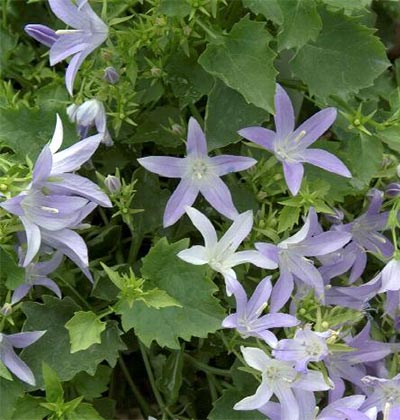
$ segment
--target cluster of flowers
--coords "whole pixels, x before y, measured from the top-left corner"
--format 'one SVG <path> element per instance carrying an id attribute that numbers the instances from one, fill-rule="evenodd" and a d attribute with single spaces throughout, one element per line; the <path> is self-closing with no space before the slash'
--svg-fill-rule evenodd
<path id="1" fill-rule="evenodd" d="M 229 190 L 220 177 L 226 174 L 247 169 L 257 163 L 253 158 L 227 155 L 208 157 L 205 136 L 197 121 L 191 117 L 188 124 L 187 157 L 181 158 L 156 156 L 137 159 L 145 168 L 162 176 L 182 179 L 168 202 L 164 214 L 164 227 L 170 226 L 186 213 L 204 238 L 205 246 L 196 245 L 177 254 L 180 258 L 192 264 L 206 264 L 224 276 L 227 294 L 235 297 L 237 310 L 223 321 L 223 327 L 236 329 L 242 337 L 255 337 L 268 344 L 271 357 L 260 348 L 242 347 L 242 353 L 249 366 L 261 372 L 262 382 L 255 394 L 237 403 L 234 408 L 240 410 L 259 410 L 272 419 L 314 419 L 317 401 L 314 392 L 329 390 L 330 404 L 318 414 L 318 419 L 376 419 L 380 412 L 392 420 L 400 417 L 400 374 L 390 380 L 382 359 L 399 348 L 399 344 L 374 341 L 369 334 L 369 324 L 355 337 L 342 337 L 340 331 L 314 332 L 309 325 L 301 325 L 295 315 L 295 299 L 291 303 L 291 314 L 279 313 L 294 291 L 299 299 L 312 289 L 321 303 L 361 309 L 378 293 L 387 293 L 386 312 L 394 318 L 398 315 L 400 287 L 400 262 L 393 244 L 381 233 L 386 227 L 389 214 L 380 211 L 384 193 L 372 189 L 368 211 L 346 225 L 338 215 L 330 231 L 324 232 L 319 224 L 315 211 L 311 208 L 302 228 L 294 235 L 277 244 L 255 243 L 256 250 L 236 251 L 253 226 L 252 211 L 239 214 L 235 207 Z M 79 106 L 71 105 L 68 109 L 69 118 L 77 123 L 81 141 L 62 151 L 58 151 L 62 143 L 62 123 L 58 117 L 53 139 L 42 151 L 34 167 L 32 181 L 25 191 L 1 203 L 1 207 L 19 217 L 25 229 L 26 252 L 21 249 L 21 265 L 26 268 L 26 283 L 14 292 L 11 302 L 16 303 L 36 284 L 44 285 L 61 297 L 59 287 L 47 277 L 60 263 L 64 254 L 75 262 L 90 280 L 86 244 L 76 231 L 84 219 L 97 205 L 111 206 L 109 199 L 95 184 L 73 172 L 91 157 L 101 142 L 112 144 L 106 125 L 104 106 L 94 98 Z M 275 132 L 261 127 L 249 127 L 238 131 L 242 136 L 273 153 L 282 164 L 287 185 L 293 196 L 299 192 L 304 172 L 303 163 L 308 163 L 346 177 L 351 177 L 349 170 L 338 158 L 324 150 L 308 148 L 333 124 L 337 111 L 331 107 L 320 111 L 296 129 L 293 108 L 287 93 L 278 84 L 275 97 Z M 108 27 L 93 11 L 86 0 L 49 0 L 50 7 L 57 16 L 73 29 L 55 31 L 42 25 L 28 25 L 25 30 L 33 37 L 50 48 L 50 65 L 55 64 L 73 54 L 66 73 L 66 86 L 72 96 L 75 75 L 84 59 L 108 37 Z M 39 339 L 44 332 L 27 332 L 9 335 L 0 334 L 0 358 L 7 367 L 24 382 L 35 384 L 32 373 L 12 349 L 26 347 Z M 280 269 L 280 275 L 273 288 L 269 276 L 261 281 L 249 300 L 232 267 L 248 262 L 264 269 Z M 372 281 L 360 286 L 335 287 L 330 285 L 330 279 L 350 271 L 350 285 L 360 278 L 366 266 L 368 251 L 392 259 Z M 199 193 L 219 212 L 234 222 L 219 241 L 213 225 L 205 215 L 192 207 Z M 297 327 L 294 338 L 279 340 L 271 330 L 278 327 Z M 330 352 L 329 343 L 341 338 L 352 351 Z M 344 399 L 345 380 L 356 386 L 358 394 Z M 323 363 L 330 377 L 317 370 L 308 370 L 309 362 Z M 118 76 L 108 67 L 105 74 L 111 83 L 117 82 Z M 99 134 L 86 138 L 91 125 L 95 126 Z M 42 254 L 49 254 L 49 249 L 53 251 L 52 258 L 37 262 Z M 389 188 L 392 194 L 398 193 L 400 187 L 395 183 Z M 269 314 L 262 314 L 271 296 Z M 320 265 L 318 269 L 309 257 L 316 257 Z M 274 394 L 279 402 L 269 401 Z"/>

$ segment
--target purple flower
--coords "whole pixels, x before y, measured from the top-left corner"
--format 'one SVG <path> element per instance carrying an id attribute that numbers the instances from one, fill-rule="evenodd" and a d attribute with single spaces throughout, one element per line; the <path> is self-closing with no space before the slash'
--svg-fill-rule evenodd
<path id="1" fill-rule="evenodd" d="M 383 235 L 379 232 L 386 228 L 388 217 L 388 212 L 379 213 L 383 198 L 383 193 L 376 189 L 372 189 L 369 194 L 370 199 L 370 203 L 366 212 L 348 224 L 337 224 L 333 226 L 333 230 L 343 232 L 347 232 L 351 234 L 351 242 L 342 250 L 337 253 L 327 257 L 326 259 L 321 259 L 324 265 L 320 269 L 322 276 L 327 280 L 342 274 L 351 269 L 349 280 L 351 284 L 361 276 L 366 266 L 367 260 L 366 251 L 381 254 L 387 258 L 392 256 L 394 249 L 392 243 Z"/>
<path id="2" fill-rule="evenodd" d="M 73 84 L 78 70 L 85 58 L 105 41 L 108 35 L 108 26 L 94 13 L 87 0 L 77 0 L 76 4 L 70 0 L 49 0 L 49 4 L 54 14 L 66 24 L 75 29 L 59 30 L 55 32 L 49 28 L 42 25 L 27 25 L 25 28 L 26 32 L 37 40 L 50 48 L 50 65 L 52 66 L 73 55 L 67 69 L 65 77 L 67 90 L 72 96 L 73 92 Z"/>
<path id="3" fill-rule="evenodd" d="M 386 187 L 385 192 L 386 194 L 391 197 L 396 197 L 400 196 L 400 183 L 391 183 Z"/>
<path id="4" fill-rule="evenodd" d="M 55 282 L 48 277 L 49 274 L 56 270 L 61 263 L 63 256 L 61 252 L 56 252 L 50 260 L 36 263 L 30 263 L 25 269 L 25 283 L 16 288 L 13 293 L 11 299 L 11 304 L 13 305 L 25 297 L 29 292 L 33 286 L 43 286 L 54 292 L 61 299 L 61 290 Z"/>
<path id="5" fill-rule="evenodd" d="M 271 288 L 270 276 L 263 279 L 257 286 L 251 298 L 248 300 L 244 289 L 240 283 L 234 278 L 229 278 L 230 288 L 235 296 L 236 304 L 236 313 L 230 315 L 223 320 L 222 325 L 225 328 L 234 328 L 245 338 L 251 336 L 260 338 L 274 348 L 278 342 L 276 336 L 268 330 L 272 328 L 290 327 L 298 325 L 299 321 L 294 316 L 278 313 L 261 315 L 268 302 L 272 287 Z"/>
<path id="6" fill-rule="evenodd" d="M 33 386 L 35 385 L 35 379 L 31 370 L 16 354 L 13 348 L 25 348 L 37 341 L 47 331 L 36 331 L 32 332 L 24 332 L 8 335 L 0 333 L 0 359 L 7 368 L 21 380 Z"/>
<path id="7" fill-rule="evenodd" d="M 105 178 L 104 183 L 105 185 L 110 194 L 114 194 L 119 192 L 121 189 L 121 182 L 120 178 L 114 175 L 109 175 Z"/>
<path id="8" fill-rule="evenodd" d="M 380 293 L 388 291 L 400 291 L 400 259 L 393 259 L 388 262 L 379 275 L 381 279 L 381 288 L 379 292 Z"/>
<path id="9" fill-rule="evenodd" d="M 97 132 L 103 136 L 102 141 L 106 146 L 110 146 L 114 145 L 106 124 L 106 112 L 103 103 L 96 99 L 92 99 L 86 101 L 80 105 L 72 104 L 67 109 L 67 113 L 71 122 L 77 123 L 77 131 L 81 139 L 86 138 L 90 128 L 95 125 Z"/>
<path id="10" fill-rule="evenodd" d="M 233 406 L 235 410 L 249 410 L 258 409 L 264 406 L 271 398 L 274 393 L 280 403 L 280 409 L 281 419 L 302 420 L 300 416 L 300 403 L 295 396 L 294 389 L 298 389 L 306 391 L 317 391 L 330 389 L 331 385 L 326 383 L 321 372 L 314 371 L 310 371 L 306 374 L 299 374 L 293 367 L 292 363 L 272 359 L 261 350 L 257 348 L 242 347 L 241 350 L 247 364 L 251 367 L 261 372 L 262 377 L 262 381 L 255 394 L 245 398 Z"/>
<path id="11" fill-rule="evenodd" d="M 232 225 L 218 242 L 216 231 L 208 218 L 196 209 L 186 206 L 185 210 L 192 222 L 200 232 L 204 238 L 205 246 L 196 245 L 188 249 L 179 252 L 178 257 L 191 264 L 198 265 L 208 264 L 211 268 L 220 273 L 224 276 L 226 283 L 228 295 L 231 295 L 229 277 L 236 278 L 236 274 L 232 268 L 237 265 L 245 263 L 251 263 L 259 267 L 273 269 L 277 267 L 276 263 L 264 257 L 256 250 L 248 250 L 236 252 L 240 244 L 250 232 L 253 224 L 253 216 L 252 211 L 247 211 L 235 217 Z"/>
<path id="12" fill-rule="evenodd" d="M 295 130 L 294 128 L 295 122 L 294 111 L 289 97 L 283 88 L 278 84 L 275 96 L 275 105 L 276 115 L 274 116 L 276 132 L 262 127 L 250 127 L 242 129 L 238 132 L 241 136 L 261 146 L 274 154 L 277 159 L 283 164 L 284 176 L 289 189 L 292 194 L 296 195 L 300 188 L 304 172 L 303 163 L 308 163 L 334 173 L 347 177 L 351 177 L 351 174 L 345 165 L 336 157 L 332 154 L 322 149 L 307 149 L 312 144 L 332 125 L 336 118 L 336 108 L 327 108 L 314 115 L 303 123 Z"/>
<path id="13" fill-rule="evenodd" d="M 286 339 L 280 340 L 272 352 L 274 357 L 279 360 L 295 362 L 295 369 L 300 372 L 307 373 L 307 364 L 312 361 L 322 361 L 328 354 L 328 347 L 324 338 L 328 337 L 331 333 L 318 333 L 311 331 L 311 327 L 308 325 L 303 329 L 297 329 L 297 330 L 293 339 Z"/>
<path id="14" fill-rule="evenodd" d="M 183 158 L 156 156 L 138 159 L 139 163 L 148 170 L 165 177 L 172 178 L 181 178 L 179 185 L 168 201 L 164 215 L 164 227 L 172 225 L 185 213 L 185 206 L 191 206 L 200 192 L 204 197 L 216 210 L 230 219 L 234 219 L 238 213 L 233 203 L 230 191 L 220 177 L 227 174 L 247 169 L 257 163 L 254 159 L 240 156 L 222 155 L 208 158 L 206 139 L 201 127 L 195 119 L 191 117 L 188 124 L 187 149 L 187 156 Z"/>
<path id="15" fill-rule="evenodd" d="M 340 248 L 344 245 L 351 239 L 351 235 L 346 232 L 325 232 L 314 235 L 317 230 L 316 226 L 316 215 L 314 209 L 310 208 L 309 214 L 303 227 L 294 235 L 276 245 L 265 243 L 256 243 L 255 246 L 262 254 L 270 260 L 274 261 L 279 265 L 280 275 L 274 287 L 271 298 L 271 312 L 277 312 L 289 299 L 294 287 L 294 280 L 303 282 L 308 286 L 314 289 L 318 297 L 322 300 L 324 299 L 324 283 L 320 273 L 311 260 L 305 257 L 326 255 Z"/>
<path id="16" fill-rule="evenodd" d="M 58 151 L 62 143 L 63 131 L 61 121 L 57 114 L 56 129 L 50 144 L 45 146 L 39 156 L 33 169 L 32 182 L 25 191 L 14 197 L 0 203 L 1 207 L 20 218 L 26 232 L 27 248 L 26 255 L 22 265 L 25 267 L 30 264 L 38 252 L 42 242 L 66 255 L 80 267 L 87 277 L 92 279 L 88 269 L 88 260 L 86 244 L 80 236 L 71 229 L 78 228 L 85 217 L 99 204 L 110 208 L 111 204 L 108 198 L 97 185 L 85 178 L 68 172 L 76 170 L 95 152 L 101 140 L 101 135 L 93 136 L 81 141 L 62 151 Z"/>

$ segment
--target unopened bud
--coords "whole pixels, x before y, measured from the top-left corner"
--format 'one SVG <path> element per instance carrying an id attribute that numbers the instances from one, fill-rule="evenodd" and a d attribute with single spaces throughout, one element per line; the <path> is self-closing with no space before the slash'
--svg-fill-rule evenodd
<path id="1" fill-rule="evenodd" d="M 396 197 L 400 196 L 400 183 L 390 183 L 386 188 L 385 192 L 388 196 L 392 197 Z"/>
<path id="2" fill-rule="evenodd" d="M 30 24 L 26 25 L 24 29 L 27 34 L 44 45 L 50 47 L 58 40 L 59 36 L 55 31 L 48 27 L 44 25 L 36 24 Z"/>
<path id="3" fill-rule="evenodd" d="M 108 191 L 112 194 L 117 193 L 121 188 L 121 182 L 119 178 L 113 175 L 109 175 L 105 178 L 104 183 Z"/>
<path id="4" fill-rule="evenodd" d="M 118 83 L 120 77 L 118 73 L 114 67 L 107 67 L 104 71 L 104 77 L 103 75 L 104 80 L 113 85 L 117 83 Z"/>
<path id="5" fill-rule="evenodd" d="M 11 314 L 12 312 L 12 305 L 9 303 L 5 303 L 1 309 L 0 308 L 0 313 L 5 316 L 7 316 Z"/>

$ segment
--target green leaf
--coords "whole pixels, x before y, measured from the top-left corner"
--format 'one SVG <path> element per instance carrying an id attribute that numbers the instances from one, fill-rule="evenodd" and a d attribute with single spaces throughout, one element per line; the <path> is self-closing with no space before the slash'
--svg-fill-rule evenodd
<path id="1" fill-rule="evenodd" d="M 22 351 L 21 356 L 34 372 L 38 388 L 44 384 L 41 369 L 41 361 L 45 360 L 48 365 L 56 371 L 62 382 L 71 380 L 77 373 L 84 371 L 93 375 L 96 371 L 98 364 L 105 359 L 112 367 L 116 364 L 120 351 L 126 348 L 120 337 L 120 332 L 115 322 L 109 321 L 106 329 L 101 335 L 101 344 L 95 344 L 88 349 L 75 353 L 70 353 L 70 346 L 68 330 L 64 326 L 80 308 L 71 298 L 67 297 L 61 300 L 54 297 L 45 295 L 43 299 L 44 303 L 25 302 L 21 307 L 27 318 L 24 327 L 25 331 L 34 330 L 47 330 L 46 334 L 38 341 Z"/>
<path id="2" fill-rule="evenodd" d="M 30 396 L 29 394 L 25 394 L 23 398 L 18 399 L 15 405 L 16 408 L 10 420 L 42 420 L 46 418 L 50 413 L 50 411 L 40 405 L 41 403 L 45 402 L 44 398 L 39 398 Z"/>
<path id="3" fill-rule="evenodd" d="M 315 40 L 317 37 L 322 27 L 322 22 L 317 10 L 314 0 L 286 0 L 279 3 L 283 16 L 283 23 L 282 28 L 277 37 L 279 51 L 286 49 L 301 47 L 311 40 Z"/>
<path id="4" fill-rule="evenodd" d="M 182 17 L 180 18 L 187 16 L 191 11 L 191 7 L 189 3 L 188 2 L 172 0 L 160 0 L 160 4 L 158 9 L 159 13 L 164 14 L 167 16 L 178 17 Z"/>
<path id="5" fill-rule="evenodd" d="M 69 332 L 71 347 L 71 354 L 88 348 L 97 343 L 101 343 L 101 333 L 106 329 L 106 323 L 100 320 L 95 313 L 88 311 L 89 312 L 78 311 L 74 315 L 65 325 Z"/>
<path id="6" fill-rule="evenodd" d="M 176 256 L 178 252 L 188 247 L 188 240 L 182 240 L 170 245 L 164 237 L 154 246 L 143 260 L 142 275 L 149 280 L 156 286 L 164 290 L 184 307 L 173 307 L 157 309 L 147 307 L 144 303 L 138 302 L 129 310 L 124 311 L 122 318 L 122 324 L 125 332 L 134 326 L 136 334 L 148 347 L 154 339 L 161 346 L 167 346 L 174 349 L 180 349 L 178 337 L 188 340 L 193 336 L 198 337 L 206 337 L 208 333 L 214 332 L 220 328 L 224 312 L 217 300 L 212 296 L 218 288 L 205 276 L 206 267 L 194 266 L 184 262 Z"/>
<path id="7" fill-rule="evenodd" d="M 179 307 L 183 306 L 175 299 L 168 295 L 166 291 L 158 289 L 153 289 L 148 291 L 145 291 L 140 299 L 142 301 L 149 307 L 152 307 L 157 309 L 174 306 Z"/>
<path id="8" fill-rule="evenodd" d="M 221 397 L 213 403 L 213 409 L 209 414 L 207 418 L 210 420 L 265 420 L 265 416 L 259 412 L 255 410 L 247 411 L 242 411 L 234 410 L 233 407 L 234 405 L 248 395 L 241 392 L 235 389 L 230 389 L 223 392 L 222 397 Z"/>
<path id="9" fill-rule="evenodd" d="M 172 351 L 168 357 L 162 369 L 162 376 L 157 380 L 157 384 L 165 396 L 167 404 L 170 405 L 174 404 L 178 399 L 179 395 L 179 391 L 181 387 L 183 379 L 182 373 L 183 367 L 183 355 L 184 353 L 182 349 L 178 351 Z"/>
<path id="10" fill-rule="evenodd" d="M 106 273 L 109 278 L 116 287 L 121 290 L 124 287 L 125 283 L 123 279 L 119 274 L 119 273 L 115 271 L 109 267 L 104 264 L 105 263 L 100 262 L 101 265 L 103 269 Z"/>
<path id="11" fill-rule="evenodd" d="M 305 82 L 308 86 L 311 94 L 326 98 L 330 95 L 344 96 L 352 92 L 356 92 L 360 89 L 372 85 L 374 81 L 389 65 L 386 55 L 385 47 L 377 37 L 373 35 L 373 30 L 357 23 L 356 19 L 345 16 L 341 13 L 321 12 L 323 27 L 316 41 L 305 45 L 298 53 L 292 61 L 292 69 L 295 75 Z"/>
<path id="12" fill-rule="evenodd" d="M 298 223 L 299 217 L 300 217 L 301 209 L 300 207 L 285 206 L 280 213 L 279 218 L 278 233 L 281 233 L 288 230 L 292 229 L 294 225 Z"/>
<path id="13" fill-rule="evenodd" d="M 391 149 L 396 152 L 400 153 L 400 124 L 398 125 L 394 125 L 390 127 L 388 127 L 383 130 L 377 132 L 377 134 L 378 138 L 382 141 Z"/>
<path id="14" fill-rule="evenodd" d="M 270 20 L 279 25 L 283 23 L 283 16 L 277 0 L 242 0 L 244 7 L 249 8 L 253 13 L 258 14 L 262 14 L 266 18 Z"/>
<path id="15" fill-rule="evenodd" d="M 23 387 L 20 381 L 10 381 L 0 377 L 0 395 L 1 399 L 0 410 L 0 420 L 8 420 L 12 418 L 13 412 L 15 410 L 17 401 L 23 394 Z"/>
<path id="16" fill-rule="evenodd" d="M 0 377 L 10 381 L 13 381 L 13 378 L 10 372 L 1 360 L 0 361 Z"/>
<path id="17" fill-rule="evenodd" d="M 220 81 L 217 80 L 208 98 L 206 110 L 205 125 L 205 130 L 207 141 L 208 151 L 239 141 L 241 137 L 237 133 L 238 130 L 248 126 L 259 125 L 268 118 L 268 114 L 263 110 L 247 103 L 241 94 L 230 88 Z"/>
<path id="18" fill-rule="evenodd" d="M 112 370 L 111 368 L 105 365 L 99 365 L 96 371 L 95 375 L 90 375 L 85 372 L 78 373 L 73 379 L 71 383 L 75 388 L 78 394 L 82 396 L 87 400 L 91 400 L 95 398 L 99 398 L 103 392 L 107 391 L 109 381 L 111 376 Z"/>
<path id="19" fill-rule="evenodd" d="M 100 415 L 94 408 L 94 407 L 89 404 L 85 403 L 82 403 L 72 412 L 68 414 L 68 420 L 105 420 Z"/>
<path id="20" fill-rule="evenodd" d="M 48 402 L 55 403 L 62 401 L 64 396 L 64 391 L 61 383 L 56 372 L 51 368 L 44 362 L 42 362 L 42 372 L 45 385 L 46 399 Z"/>
<path id="21" fill-rule="evenodd" d="M 354 11 L 359 11 L 365 9 L 371 5 L 371 0 L 350 0 L 352 1 L 346 0 L 322 0 L 322 2 L 326 4 L 328 6 L 334 9 L 343 9 L 346 14 L 350 14 Z"/>
<path id="22" fill-rule="evenodd" d="M 210 73 L 221 79 L 225 84 L 241 93 L 248 102 L 273 113 L 274 107 L 275 79 L 277 72 L 273 64 L 276 55 L 268 46 L 271 37 L 265 28 L 265 23 L 252 21 L 247 16 L 234 25 L 230 33 L 223 37 L 218 37 L 215 43 L 210 43 L 199 59 L 199 63 Z"/>
<path id="23" fill-rule="evenodd" d="M 5 284 L 9 290 L 13 290 L 25 282 L 25 269 L 18 266 L 17 261 L 2 247 L 0 247 L 0 266 L 1 268 L 0 273 L 0 277 L 5 279 Z"/>

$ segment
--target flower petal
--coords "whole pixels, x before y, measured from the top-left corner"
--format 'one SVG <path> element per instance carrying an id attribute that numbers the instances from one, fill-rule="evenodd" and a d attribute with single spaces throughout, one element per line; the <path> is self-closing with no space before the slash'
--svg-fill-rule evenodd
<path id="1" fill-rule="evenodd" d="M 55 32 L 55 31 L 48 27 L 44 25 L 36 24 L 29 24 L 24 27 L 26 33 L 37 41 L 50 48 L 57 40 L 59 37 Z"/>
<path id="2" fill-rule="evenodd" d="M 54 132 L 51 140 L 49 144 L 50 151 L 54 154 L 58 151 L 62 144 L 63 140 L 63 126 L 62 121 L 59 115 L 57 113 L 56 115 L 56 124 Z"/>
<path id="3" fill-rule="evenodd" d="M 7 336 L 7 341 L 9 341 L 13 347 L 18 348 L 24 348 L 29 346 L 41 338 L 46 332 L 47 331 L 33 331 L 31 332 L 24 332 L 13 334 Z"/>
<path id="4" fill-rule="evenodd" d="M 263 147 L 269 151 L 273 153 L 274 151 L 274 144 L 276 133 L 271 130 L 261 127 L 248 127 L 238 131 L 238 134 L 246 139 L 251 141 Z"/>
<path id="5" fill-rule="evenodd" d="M 181 158 L 161 156 L 152 156 L 138 159 L 139 164 L 151 172 L 155 173 L 164 177 L 173 178 L 182 178 L 184 175 L 187 168 L 187 161 L 185 158 Z"/>
<path id="6" fill-rule="evenodd" d="M 75 34 L 68 34 L 60 36 L 50 49 L 49 55 L 50 61 L 50 65 L 53 66 L 70 56 L 75 54 L 77 56 L 88 47 L 88 43 L 81 34 L 73 33 Z"/>
<path id="7" fill-rule="evenodd" d="M 52 168 L 53 161 L 51 152 L 50 147 L 46 145 L 43 149 L 38 157 L 33 169 L 32 178 L 32 183 L 34 184 L 44 182 L 50 175 Z"/>
<path id="8" fill-rule="evenodd" d="M 255 394 L 251 396 L 245 398 L 240 401 L 234 405 L 233 410 L 253 410 L 258 408 L 262 406 L 269 401 L 272 395 L 272 391 L 266 381 L 263 381 L 257 389 Z"/>
<path id="9" fill-rule="evenodd" d="M 231 292 L 229 293 L 234 295 L 236 302 L 236 306 L 237 316 L 241 319 L 246 317 L 247 311 L 247 296 L 245 291 L 242 285 L 236 278 L 232 276 L 226 275 L 225 278 L 227 288 Z"/>
<path id="10" fill-rule="evenodd" d="M 186 149 L 187 147 L 187 155 L 204 156 L 208 154 L 207 150 L 207 146 L 206 139 L 204 133 L 199 124 L 195 118 L 191 117 L 188 124 L 187 144 Z"/>
<path id="11" fill-rule="evenodd" d="M 328 231 L 304 240 L 300 244 L 296 246 L 296 251 L 300 251 L 302 255 L 307 256 L 321 256 L 326 255 L 337 250 L 341 248 L 345 245 L 351 240 L 352 236 L 350 233 L 344 232 Z"/>
<path id="12" fill-rule="evenodd" d="M 304 173 L 304 166 L 300 163 L 289 163 L 283 160 L 283 167 L 285 180 L 288 187 L 291 193 L 295 196 L 299 192 L 301 185 Z"/>
<path id="13" fill-rule="evenodd" d="M 85 27 L 85 16 L 79 12 L 78 8 L 69 0 L 49 0 L 49 4 L 51 9 L 56 16 L 65 23 L 70 26 L 74 28 L 81 28 Z"/>
<path id="14" fill-rule="evenodd" d="M 382 279 L 382 286 L 381 291 L 387 291 L 389 290 L 396 291 L 400 290 L 400 260 L 395 260 L 393 259 L 385 266 L 381 273 Z"/>
<path id="15" fill-rule="evenodd" d="M 221 155 L 219 156 L 211 157 L 210 160 L 215 172 L 218 176 L 222 176 L 230 173 L 245 170 L 255 165 L 258 162 L 254 159 L 249 157 L 228 155 Z"/>
<path id="16" fill-rule="evenodd" d="M 213 207 L 219 212 L 228 218 L 233 220 L 237 215 L 238 217 L 238 212 L 235 207 L 233 203 L 231 194 L 228 188 L 224 182 L 220 178 L 216 177 L 212 177 L 207 184 L 200 185 L 200 191 L 203 196 L 209 203 Z"/>
<path id="17" fill-rule="evenodd" d="M 290 99 L 288 95 L 284 89 L 278 84 L 277 84 L 275 96 L 275 117 L 274 117 L 276 129 L 277 136 L 280 138 L 284 138 L 293 132 L 295 123 L 294 110 Z"/>
<path id="18" fill-rule="evenodd" d="M 38 226 L 29 221 L 26 217 L 19 217 L 24 226 L 26 234 L 27 240 L 27 250 L 25 258 L 23 263 L 23 267 L 26 267 L 30 263 L 31 263 L 33 259 L 36 255 L 39 250 L 41 243 L 41 232 Z"/>
<path id="19" fill-rule="evenodd" d="M 301 375 L 299 379 L 295 381 L 292 385 L 294 387 L 308 391 L 319 391 L 328 390 L 333 388 L 333 382 L 329 380 L 329 383 L 326 382 L 324 377 L 321 372 L 313 371 L 309 371 L 305 374 Z"/>
<path id="20" fill-rule="evenodd" d="M 278 263 L 279 261 L 279 250 L 277 246 L 272 244 L 266 243 L 257 242 L 255 245 L 256 249 L 264 256 L 269 260 L 275 262 L 273 263 Z"/>
<path id="21" fill-rule="evenodd" d="M 194 265 L 203 265 L 208 263 L 207 253 L 206 252 L 206 248 L 203 246 L 196 245 L 192 247 L 181 251 L 177 254 L 178 257 L 184 261 Z"/>
<path id="22" fill-rule="evenodd" d="M 351 178 L 352 176 L 348 168 L 344 165 L 342 161 L 332 154 L 324 150 L 320 149 L 307 149 L 302 152 L 302 161 L 321 168 L 333 173 L 346 177 Z"/>
<path id="23" fill-rule="evenodd" d="M 28 294 L 32 287 L 32 285 L 28 284 L 22 284 L 14 290 L 14 291 L 11 298 L 11 305 L 13 305 L 20 301 L 21 300 Z"/>
<path id="24" fill-rule="evenodd" d="M 271 363 L 271 358 L 262 350 L 258 348 L 252 347 L 245 347 L 241 346 L 241 351 L 247 364 L 251 367 L 261 372 L 263 372 Z"/>
<path id="25" fill-rule="evenodd" d="M 240 251 L 235 253 L 230 256 L 225 260 L 225 264 L 231 267 L 245 263 L 250 263 L 258 267 L 268 269 L 275 269 L 279 266 L 277 263 L 269 259 L 258 251 L 254 250 L 247 250 L 245 251 Z"/>
<path id="26" fill-rule="evenodd" d="M 270 312 L 273 313 L 278 312 L 285 304 L 289 299 L 294 287 L 294 283 L 292 274 L 284 267 L 280 267 L 280 275 L 272 290 L 270 301 Z"/>
<path id="27" fill-rule="evenodd" d="M 73 95 L 73 86 L 76 75 L 80 67 L 87 56 L 91 53 L 94 48 L 86 49 L 79 53 L 73 56 L 67 68 L 65 75 L 65 81 L 66 87 L 71 96 Z M 101 139 L 103 139 L 103 135 L 101 135 Z"/>
<path id="28" fill-rule="evenodd" d="M 237 328 L 238 324 L 238 317 L 237 313 L 233 313 L 235 314 L 228 315 L 222 322 L 222 327 L 227 328 Z"/>
<path id="29" fill-rule="evenodd" d="M 321 110 L 315 114 L 300 125 L 294 132 L 292 136 L 294 138 L 298 137 L 301 132 L 305 132 L 304 136 L 300 139 L 300 146 L 305 148 L 309 146 L 313 143 L 325 133 L 335 120 L 337 115 L 336 109 L 332 107 Z"/>
<path id="30" fill-rule="evenodd" d="M 197 187 L 189 180 L 183 178 L 178 185 L 176 189 L 171 196 L 168 201 L 165 210 L 163 219 L 163 223 L 164 227 L 172 226 L 185 212 L 185 206 L 191 206 L 194 202 L 197 196 L 199 191 Z"/>
<path id="31" fill-rule="evenodd" d="M 37 285 L 45 287 L 55 293 L 60 300 L 62 298 L 62 294 L 60 289 L 58 285 L 52 280 L 48 278 L 40 278 L 36 280 L 35 280 L 34 284 Z"/>
<path id="32" fill-rule="evenodd" d="M 15 353 L 13 349 L 10 347 L 3 351 L 2 360 L 5 366 L 16 376 L 21 380 L 33 386 L 35 385 L 35 379 L 33 374 L 31 370 L 26 363 L 21 360 Z"/>
<path id="33" fill-rule="evenodd" d="M 249 300 L 247 306 L 247 313 L 248 319 L 254 315 L 258 317 L 260 315 L 267 304 L 269 298 L 272 290 L 271 280 L 271 276 L 267 276 L 258 284 L 253 294 Z"/>
<path id="34" fill-rule="evenodd" d="M 290 385 L 285 383 L 281 380 L 277 380 L 274 387 L 274 391 L 280 403 L 281 407 L 281 419 L 300 420 L 304 420 L 299 418 L 299 408 L 298 403 L 290 387 Z"/>
<path id="35" fill-rule="evenodd" d="M 194 225 L 200 232 L 204 239 L 206 248 L 209 249 L 214 247 L 218 241 L 216 232 L 212 224 L 208 218 L 204 214 L 192 207 L 186 206 L 185 210 Z"/>

